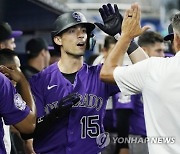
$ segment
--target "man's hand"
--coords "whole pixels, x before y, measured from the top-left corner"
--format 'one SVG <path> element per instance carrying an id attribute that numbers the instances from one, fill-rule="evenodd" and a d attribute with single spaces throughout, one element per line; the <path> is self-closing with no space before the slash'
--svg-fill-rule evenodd
<path id="1" fill-rule="evenodd" d="M 114 8 L 108 3 L 107 5 L 103 5 L 102 8 L 99 8 L 99 11 L 104 24 L 104 25 L 100 23 L 95 23 L 100 29 L 109 35 L 114 36 L 119 33 L 121 33 L 121 26 L 123 19 L 122 15 L 119 12 L 118 8 L 116 4 L 114 4 Z"/>
<path id="2" fill-rule="evenodd" d="M 18 68 L 14 65 L 10 66 L 12 67 L 7 67 L 2 65 L 0 67 L 0 72 L 2 73 L 8 78 L 13 81 L 17 82 L 18 83 L 24 80 L 25 78 L 23 74 L 19 68 Z"/>
<path id="3" fill-rule="evenodd" d="M 74 104 L 75 105 L 78 101 L 79 103 L 80 98 L 78 94 L 77 93 L 73 93 L 71 94 L 70 94 L 64 97 L 59 101 L 59 105 L 57 109 L 54 109 L 54 111 L 52 111 L 54 115 L 51 117 L 56 118 L 61 118 L 65 116 L 69 115 L 70 110 Z"/>
<path id="4" fill-rule="evenodd" d="M 151 27 L 145 26 L 141 28 L 140 22 L 141 12 L 140 6 L 136 3 L 135 3 L 133 4 L 132 4 L 130 9 L 126 10 L 122 24 L 122 34 L 120 35 L 126 35 L 126 38 L 133 39 L 135 37 L 140 35 L 148 29 Z"/>

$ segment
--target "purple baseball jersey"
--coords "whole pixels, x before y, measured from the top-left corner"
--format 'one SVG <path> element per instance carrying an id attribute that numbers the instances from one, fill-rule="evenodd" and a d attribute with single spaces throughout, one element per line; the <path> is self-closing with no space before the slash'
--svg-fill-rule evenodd
<path id="1" fill-rule="evenodd" d="M 5 148 L 3 140 L 4 133 L 3 129 L 2 118 L 3 118 L 6 125 L 12 125 L 17 123 L 21 121 L 29 114 L 30 110 L 26 105 L 24 101 L 22 100 L 21 96 L 17 93 L 15 89 L 11 83 L 8 78 L 7 78 L 2 74 L 0 73 L 0 111 L 1 118 L 0 119 L 0 139 L 1 137 L 0 144 L 0 154 L 5 154 Z"/>
<path id="2" fill-rule="evenodd" d="M 131 99 L 133 103 L 132 103 L 134 106 L 133 112 L 130 117 L 130 134 L 139 135 L 146 136 L 146 129 L 145 124 L 144 113 L 143 102 L 142 98 L 142 94 L 136 94 L 138 95 L 133 95 L 132 94 Z"/>
<path id="3" fill-rule="evenodd" d="M 75 79 L 74 84 L 71 84 L 70 81 L 65 78 L 60 71 L 56 62 L 50 66 L 41 72 L 33 76 L 30 81 L 31 86 L 33 94 L 35 97 L 36 104 L 38 117 L 48 114 L 53 108 L 57 108 L 58 102 L 63 97 L 71 93 L 78 93 L 81 99 L 77 104 L 73 106 L 70 113 L 66 118 L 60 119 L 57 123 L 53 125 L 51 130 L 45 134 L 43 138 L 35 138 L 33 143 L 34 147 L 36 153 L 48 153 L 71 154 L 94 154 L 98 153 L 103 150 L 100 141 L 97 141 L 97 136 L 104 132 L 103 124 L 103 120 L 105 112 L 106 102 L 110 95 L 113 95 L 119 91 L 117 86 L 107 84 L 101 81 L 99 77 L 101 65 L 95 66 L 89 66 L 83 63 L 83 67 L 77 72 Z"/>
<path id="4" fill-rule="evenodd" d="M 112 96 L 112 109 L 110 109 L 106 110 L 104 121 L 104 127 L 108 130 L 116 131 L 116 126 L 117 120 L 116 115 L 115 111 L 116 113 L 116 109 L 133 109 L 133 105 L 134 106 L 131 101 L 131 96 L 122 96 L 122 95 L 120 92 Z"/>

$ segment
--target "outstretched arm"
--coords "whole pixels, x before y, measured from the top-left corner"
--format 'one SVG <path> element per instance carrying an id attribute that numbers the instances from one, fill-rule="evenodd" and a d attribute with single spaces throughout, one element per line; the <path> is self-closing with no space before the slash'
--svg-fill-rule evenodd
<path id="1" fill-rule="evenodd" d="M 139 5 L 135 3 L 136 4 L 132 4 L 130 9 L 126 10 L 122 24 L 122 32 L 120 37 L 114 48 L 112 50 L 108 56 L 102 68 L 100 73 L 100 77 L 103 81 L 108 82 L 115 83 L 114 79 L 113 74 L 114 69 L 118 66 L 118 64 L 121 66 L 123 62 L 124 55 L 128 48 L 130 44 L 132 39 L 137 36 L 140 35 L 150 27 L 145 27 L 141 28 L 140 23 L 140 15 L 141 13 Z"/>
<path id="2" fill-rule="evenodd" d="M 122 15 L 120 13 L 116 4 L 114 4 L 114 8 L 110 5 L 112 4 L 106 4 L 108 5 L 103 5 L 99 10 L 101 16 L 104 24 L 99 23 L 95 23 L 100 29 L 109 35 L 113 36 L 118 40 L 120 37 L 121 31 L 121 27 L 123 19 Z M 145 59 L 148 58 L 148 55 L 133 41 L 132 40 L 128 48 L 127 52 L 133 64 L 137 62 Z"/>

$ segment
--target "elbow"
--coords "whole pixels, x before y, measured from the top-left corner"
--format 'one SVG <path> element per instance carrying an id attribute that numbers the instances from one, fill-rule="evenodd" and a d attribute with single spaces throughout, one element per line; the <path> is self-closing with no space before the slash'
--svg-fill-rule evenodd
<path id="1" fill-rule="evenodd" d="M 106 70 L 102 68 L 101 72 L 100 73 L 100 78 L 103 82 L 114 83 L 113 70 Z"/>
<path id="2" fill-rule="evenodd" d="M 100 79 L 105 82 L 106 81 L 108 77 L 108 73 L 102 69 L 100 73 Z"/>
<path id="3" fill-rule="evenodd" d="M 15 128 L 19 130 L 19 132 L 26 134 L 29 134 L 34 132 L 36 125 L 36 115 L 34 113 L 30 112 L 28 116 L 24 119 L 18 123 L 13 126 L 17 127 Z"/>
<path id="4" fill-rule="evenodd" d="M 32 124 L 28 126 L 29 127 L 25 129 L 24 128 L 23 133 L 28 134 L 29 134 L 33 133 L 36 127 L 36 125 L 34 124 Z"/>

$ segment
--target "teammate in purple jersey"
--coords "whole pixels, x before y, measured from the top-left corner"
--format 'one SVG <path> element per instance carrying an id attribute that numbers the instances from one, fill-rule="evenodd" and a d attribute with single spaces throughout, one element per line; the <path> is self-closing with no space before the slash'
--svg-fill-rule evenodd
<path id="1" fill-rule="evenodd" d="M 143 105 L 142 94 L 136 94 L 138 95 L 133 95 L 132 94 L 131 99 L 133 106 L 133 112 L 131 116 L 130 117 L 130 124 L 129 133 L 132 134 L 137 135 L 141 135 L 142 137 L 146 137 L 146 131 L 145 124 L 144 113 L 143 109 L 144 109 Z"/>
<path id="2" fill-rule="evenodd" d="M 117 86 L 107 84 L 101 81 L 99 77 L 101 65 L 93 66 L 89 66 L 83 63 L 83 56 L 86 50 L 88 50 L 92 45 L 93 41 L 91 32 L 95 28 L 94 24 L 87 22 L 83 14 L 79 12 L 69 12 L 58 17 L 54 24 L 55 28 L 52 32 L 52 39 L 56 50 L 60 51 L 61 55 L 59 62 L 53 64 L 41 72 L 31 78 L 30 82 L 33 93 L 35 97 L 38 117 L 46 115 L 54 108 L 58 107 L 58 100 L 70 93 L 78 93 L 81 99 L 77 104 L 73 106 L 69 114 L 55 123 L 52 127 L 50 131 L 46 132 L 42 138 L 37 136 L 34 139 L 34 148 L 36 153 L 57 153 L 66 154 L 70 153 L 87 154 L 94 154 L 98 153 L 102 150 L 106 143 L 102 137 L 107 137 L 104 135 L 99 135 L 104 132 L 103 121 L 106 104 L 108 97 L 118 92 Z"/>
<path id="3" fill-rule="evenodd" d="M 1 154 L 5 154 L 6 153 L 4 143 L 2 139 L 3 139 L 4 134 L 2 122 L 2 117 L 6 125 L 12 125 L 21 132 L 24 133 L 30 133 L 34 131 L 35 125 L 35 120 L 36 114 L 34 102 L 31 94 L 29 85 L 24 76 L 19 72 L 15 69 L 11 70 L 1 65 L 0 70 L 0 71 L 4 73 L 10 77 L 10 78 L 15 80 L 20 88 L 21 92 L 21 95 L 16 92 L 16 90 L 10 81 L 1 73 L 0 74 L 0 94 L 1 92 L 0 99 L 0 115 L 1 113 L 0 123 L 1 127 L 0 128 L 0 139 L 1 137 L 0 144 L 0 152 Z M 26 103 L 22 100 L 25 99 Z"/>
<path id="4" fill-rule="evenodd" d="M 92 40 L 91 33 L 95 26 L 95 25 L 87 22 L 83 14 L 79 12 L 70 12 L 59 16 L 55 22 L 55 28 L 52 33 L 52 37 L 55 44 L 55 49 L 61 51 L 61 57 L 59 62 L 53 64 L 38 74 L 32 77 L 30 81 L 31 86 L 36 102 L 38 117 L 48 114 L 52 109 L 57 107 L 58 101 L 70 93 L 78 93 L 81 99 L 76 105 L 74 105 L 69 114 L 51 127 L 53 128 L 41 138 L 37 136 L 34 139 L 34 148 L 36 153 L 75 153 L 82 154 L 87 153 L 91 154 L 99 153 L 102 149 L 101 144 L 96 141 L 98 135 L 104 132 L 103 123 L 103 119 L 105 110 L 106 102 L 109 96 L 119 92 L 117 86 L 108 85 L 100 81 L 99 76 L 101 65 L 91 67 L 83 63 L 83 57 L 85 50 L 89 48 L 89 42 L 91 38 Z"/>

